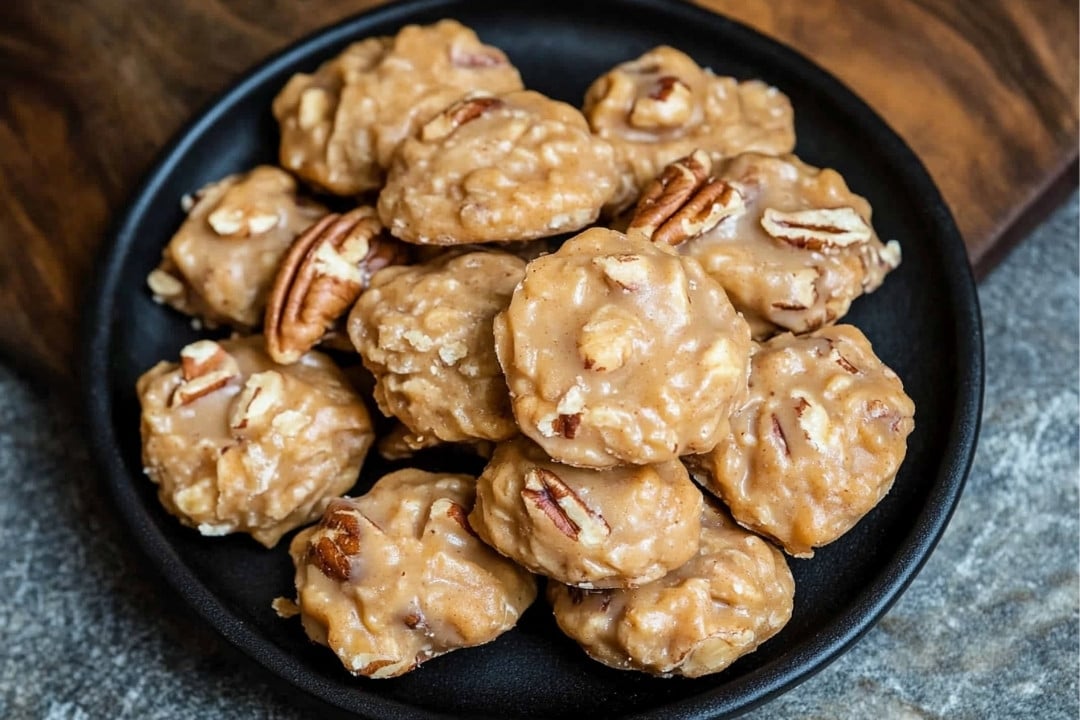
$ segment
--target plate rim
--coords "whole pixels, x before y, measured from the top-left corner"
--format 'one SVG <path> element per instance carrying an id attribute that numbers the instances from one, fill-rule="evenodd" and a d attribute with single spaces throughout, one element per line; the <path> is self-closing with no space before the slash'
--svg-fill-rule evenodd
<path id="1" fill-rule="evenodd" d="M 725 685 L 630 716 L 637 718 L 702 718 L 744 713 L 803 682 L 828 666 L 866 634 L 902 596 L 932 553 L 954 513 L 972 466 L 981 423 L 985 368 L 981 313 L 972 269 L 952 214 L 921 160 L 892 127 L 840 80 L 794 49 L 723 14 L 679 0 L 601 0 L 608 5 L 637 7 L 708 24 L 720 23 L 740 40 L 768 51 L 788 72 L 822 90 L 911 178 L 913 194 L 929 199 L 927 222 L 941 232 L 949 298 L 954 310 L 958 357 L 950 435 L 926 503 L 898 548 L 891 565 L 847 604 L 830 625 L 832 632 L 822 633 L 795 650 Z M 90 379 L 107 377 L 118 275 L 151 199 L 199 137 L 266 78 L 324 48 L 362 37 L 367 25 L 409 22 L 413 15 L 457 4 L 460 0 L 400 0 L 351 15 L 293 41 L 244 72 L 194 112 L 159 151 L 114 220 L 97 255 L 92 282 L 88 284 L 80 330 L 78 382 L 83 420 L 96 468 L 143 555 L 201 620 L 251 660 L 307 695 L 339 711 L 355 711 L 355 706 L 343 704 L 341 694 L 232 612 L 202 582 L 150 520 L 123 461 L 112 423 L 113 399 L 109 383 L 97 384 Z M 366 713 L 388 718 L 405 717 L 443 718 L 447 716 L 360 689 Z"/>

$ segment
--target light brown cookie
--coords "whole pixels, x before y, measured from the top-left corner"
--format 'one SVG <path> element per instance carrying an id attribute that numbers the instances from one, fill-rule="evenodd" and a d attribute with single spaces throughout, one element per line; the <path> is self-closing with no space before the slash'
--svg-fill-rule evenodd
<path id="1" fill-rule="evenodd" d="M 474 31 L 450 19 L 426 26 L 407 25 L 394 37 L 373 37 L 349 46 L 342 54 L 324 63 L 312 74 L 295 74 L 274 100 L 273 112 L 281 128 L 280 163 L 307 181 L 333 194 L 350 195 L 378 188 L 398 144 L 424 122 L 467 92 L 481 90 L 496 93 L 522 89 L 519 73 L 499 49 L 481 43 Z"/>
<path id="2" fill-rule="evenodd" d="M 476 505 L 468 520 L 480 537 L 505 555 L 534 572 L 583 588 L 629 587 L 651 582 L 689 560 L 696 552 L 699 539 L 702 495 L 678 460 L 653 465 L 623 466 L 605 470 L 581 469 L 555 463 L 534 443 L 520 436 L 497 446 L 493 456 L 478 481 Z"/>
<path id="3" fill-rule="evenodd" d="M 347 325 L 349 335 L 368 369 L 376 376 L 375 399 L 384 414 L 398 418 L 412 434 L 412 443 L 418 447 L 428 444 L 430 434 L 443 441 L 503 440 L 517 433 L 503 374 L 495 354 L 492 327 L 493 316 L 507 306 L 512 291 L 524 273 L 525 261 L 505 252 L 485 251 L 441 258 L 419 265 L 387 268 L 377 273 L 351 312 Z"/>
<path id="4" fill-rule="evenodd" d="M 828 544 L 848 531 L 880 501 L 889 490 L 906 453 L 906 438 L 914 428 L 914 406 L 897 375 L 878 359 L 864 335 L 852 325 L 838 325 L 804 336 L 780 335 L 761 346 L 752 359 L 748 400 L 732 416 L 730 437 L 693 464 L 704 469 L 703 480 L 725 501 L 739 524 L 774 539 L 792 556 L 812 557 L 814 548 Z"/>
<path id="5" fill-rule="evenodd" d="M 633 669 L 665 677 L 675 675 L 698 677 L 720 671 L 776 634 L 790 619 L 793 607 L 794 580 L 782 554 L 768 542 L 738 527 L 726 514 L 706 502 L 703 514 L 699 550 L 692 560 L 657 581 L 632 589 L 587 591 L 549 582 L 547 594 L 560 628 L 581 645 L 591 658 L 616 669 Z"/>
<path id="6" fill-rule="evenodd" d="M 287 173 L 272 166 L 259 166 L 246 173 L 231 175 L 208 185 L 183 200 L 188 216 L 164 250 L 161 264 L 146 279 L 155 300 L 194 317 L 209 328 L 227 324 L 244 330 L 254 329 L 262 322 L 266 302 L 281 258 L 298 235 L 327 212 L 324 207 L 298 195 L 296 181 Z"/>
<path id="7" fill-rule="evenodd" d="M 528 240 L 577 230 L 594 221 L 615 190 L 616 174 L 612 146 L 592 135 L 579 110 L 529 90 L 495 96 L 474 94 L 446 108 L 400 145 L 377 203 L 380 217 L 393 235 L 412 243 L 447 245 L 480 242 Z"/>
<path id="8" fill-rule="evenodd" d="M 755 339 L 764 339 L 782 330 L 803 333 L 834 323 L 847 313 L 853 300 L 880 287 L 886 274 L 900 265 L 901 250 L 896 240 L 883 244 L 872 228 L 870 203 L 849 190 L 842 177 L 834 170 L 813 168 L 793 156 L 773 157 L 751 153 L 716 162 L 700 151 L 673 164 L 644 192 L 627 233 L 676 247 L 680 254 L 694 257 L 725 290 L 734 305 L 751 325 Z"/>
<path id="9" fill-rule="evenodd" d="M 515 416 L 523 433 L 532 438 L 555 460 L 576 466 L 601 468 L 622 464 L 652 464 L 711 449 L 727 431 L 727 416 L 745 386 L 750 346 L 749 327 L 734 311 L 720 287 L 706 275 L 695 260 L 678 256 L 643 240 L 628 238 L 612 230 L 593 228 L 568 241 L 558 251 L 530 262 L 507 310 L 495 319 L 496 349 L 510 389 Z"/>
<path id="10" fill-rule="evenodd" d="M 594 133 L 614 145 L 622 179 L 619 191 L 608 208 L 613 213 L 635 200 L 639 191 L 657 176 L 665 165 L 699 148 L 726 156 L 751 151 L 773 154 L 791 152 L 796 144 L 792 106 L 784 93 L 757 80 L 740 82 L 730 77 L 718 77 L 675 48 L 660 46 L 636 59 L 620 64 L 592 83 L 585 96 L 584 112 Z"/>
<path id="11" fill-rule="evenodd" d="M 305 630 L 313 641 L 330 647 L 350 673 L 375 678 L 395 677 L 412 670 L 425 661 L 453 650 L 487 643 L 511 628 L 537 595 L 533 576 L 496 553 L 473 535 L 465 517 L 474 499 L 475 483 L 472 477 L 407 469 L 384 476 L 362 497 L 335 499 L 319 524 L 298 534 L 289 547 L 296 569 L 297 602 Z"/>
<path id="12" fill-rule="evenodd" d="M 245 532 L 267 547 L 273 547 L 283 534 L 318 517 L 331 499 L 345 492 L 354 484 L 374 436 L 368 411 L 340 372 L 327 357 L 313 351 L 289 367 L 274 364 L 266 354 L 261 335 L 237 340 L 199 341 L 182 349 L 179 363 L 161 362 L 141 376 L 136 387 L 142 408 L 141 425 L 144 471 L 158 486 L 159 499 L 168 511 L 206 536 Z"/>

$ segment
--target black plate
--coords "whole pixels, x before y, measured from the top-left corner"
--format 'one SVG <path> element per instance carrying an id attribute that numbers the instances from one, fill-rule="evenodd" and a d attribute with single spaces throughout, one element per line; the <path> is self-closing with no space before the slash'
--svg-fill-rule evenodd
<path id="1" fill-rule="evenodd" d="M 135 536 L 172 586 L 222 635 L 282 678 L 336 707 L 379 718 L 442 714 L 498 717 L 706 717 L 744 710 L 810 676 L 850 646 L 890 607 L 928 557 L 957 503 L 974 452 L 983 386 L 982 341 L 976 295 L 964 248 L 947 207 L 918 159 L 887 125 L 841 84 L 798 54 L 740 25 L 689 5 L 654 0 L 522 2 L 425 0 L 394 5 L 345 21 L 289 48 L 244 77 L 186 128 L 160 158 L 121 219 L 100 266 L 99 284 L 87 312 L 84 358 L 87 411 L 97 458 Z M 296 621 L 280 621 L 269 606 L 272 597 L 291 594 L 291 564 L 283 548 L 268 552 L 244 537 L 203 538 L 164 513 L 141 469 L 135 380 L 143 371 L 197 337 L 182 317 L 151 302 L 144 281 L 181 219 L 180 196 L 228 173 L 275 160 L 277 133 L 269 108 L 273 96 L 293 72 L 311 70 L 358 37 L 392 33 L 407 22 L 430 22 L 452 16 L 476 28 L 483 39 L 506 50 L 529 87 L 578 105 L 589 82 L 607 68 L 662 42 L 677 46 L 720 74 L 762 78 L 788 94 L 796 111 L 799 156 L 812 164 L 837 168 L 872 203 L 880 236 L 900 239 L 905 261 L 878 292 L 856 302 L 848 319 L 865 331 L 881 358 L 898 372 L 917 405 L 916 429 L 909 439 L 909 453 L 891 493 L 860 525 L 809 561 L 791 560 L 797 587 L 794 617 L 781 634 L 719 675 L 695 680 L 662 680 L 599 666 L 558 633 L 542 599 L 528 611 L 519 626 L 490 645 L 445 656 L 398 680 L 369 681 L 348 676 L 331 652 L 308 642 Z M 379 470 L 377 463 L 365 468 L 363 483 Z"/>

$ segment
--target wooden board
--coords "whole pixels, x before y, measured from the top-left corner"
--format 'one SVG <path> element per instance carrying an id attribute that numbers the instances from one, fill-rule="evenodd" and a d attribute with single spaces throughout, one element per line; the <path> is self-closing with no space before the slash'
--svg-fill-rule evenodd
<path id="1" fill-rule="evenodd" d="M 133 4 L 124 0 L 0 2 L 0 219 L 0 355 L 42 378 L 64 382 L 72 378 L 79 307 L 101 239 L 157 152 L 189 116 L 259 59 L 316 28 L 378 3 L 360 0 L 195 0 Z M 1005 245 L 1048 210 L 1058 196 L 1075 186 L 1077 149 L 1078 4 L 1061 0 L 866 0 L 862 2 L 783 0 L 703 0 L 702 4 L 729 15 L 795 47 L 841 78 L 885 117 L 924 159 L 953 209 L 977 269 L 984 271 Z"/>

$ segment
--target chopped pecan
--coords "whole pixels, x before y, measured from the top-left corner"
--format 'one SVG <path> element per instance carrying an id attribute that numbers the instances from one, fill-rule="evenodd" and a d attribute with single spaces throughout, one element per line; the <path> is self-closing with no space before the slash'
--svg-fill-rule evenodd
<path id="1" fill-rule="evenodd" d="M 795 247 L 816 250 L 837 249 L 868 242 L 872 236 L 872 230 L 865 220 L 850 206 L 828 209 L 823 208 L 786 212 L 767 207 L 763 214 L 760 224 L 771 237 Z"/>
<path id="2" fill-rule="evenodd" d="M 186 405 L 223 387 L 232 379 L 239 376 L 239 368 L 235 360 L 216 342 L 209 340 L 201 340 L 187 346 L 181 350 L 181 382 L 174 391 L 170 399 L 170 407 Z"/>
<path id="3" fill-rule="evenodd" d="M 461 126 L 479 117 L 489 110 L 502 106 L 504 102 L 496 97 L 488 96 L 475 96 L 464 98 L 453 103 L 442 112 L 422 127 L 421 138 L 425 141 L 436 141 L 448 136 Z"/>
<path id="4" fill-rule="evenodd" d="M 568 439 L 572 439 L 576 436 L 577 430 L 580 425 L 581 417 L 581 413 L 575 413 L 571 414 L 559 414 L 552 422 L 552 429 L 554 433 Z"/>
<path id="5" fill-rule="evenodd" d="M 223 237 L 243 238 L 264 233 L 278 225 L 281 221 L 279 214 L 269 209 L 252 206 L 236 201 L 227 193 L 216 209 L 207 216 L 207 222 L 216 234 Z"/>
<path id="6" fill-rule="evenodd" d="M 258 425 L 269 418 L 272 410 L 284 402 L 284 379 L 281 373 L 274 371 L 264 371 L 250 376 L 235 401 L 230 416 L 230 426 L 236 430 L 244 429 L 253 424 Z"/>
<path id="7" fill-rule="evenodd" d="M 646 286 L 649 282 L 647 262 L 640 255 L 627 253 L 616 255 L 604 255 L 593 258 L 593 263 L 599 266 L 606 279 L 620 289 L 634 292 Z"/>
<path id="8" fill-rule="evenodd" d="M 771 416 L 771 425 L 772 433 L 785 456 L 790 458 L 791 454 L 785 433 L 778 417 L 774 413 Z"/>
<path id="9" fill-rule="evenodd" d="M 712 163 L 707 153 L 699 150 L 671 164 L 643 191 L 628 229 L 628 234 L 637 235 L 659 244 L 675 246 L 707 232 L 729 217 L 736 217 L 745 211 L 744 199 L 738 189 L 727 181 L 711 178 Z"/>
<path id="10" fill-rule="evenodd" d="M 447 498 L 441 498 L 433 502 L 430 513 L 432 517 L 443 515 L 454 521 L 464 530 L 471 535 L 476 535 L 467 518 L 467 513 L 461 505 Z"/>
<path id="11" fill-rule="evenodd" d="M 631 126 L 644 129 L 677 127 L 690 121 L 693 111 L 693 92 L 687 84 L 677 77 L 666 75 L 658 78 L 653 86 L 647 94 L 636 99 L 631 108 L 628 119 Z"/>
<path id="12" fill-rule="evenodd" d="M 552 471 L 539 467 L 534 467 L 525 473 L 525 486 L 521 493 L 523 498 L 534 505 L 549 518 L 559 531 L 571 539 L 588 546 L 599 544 L 611 533 L 610 527 L 601 515 L 587 506 L 581 498 Z"/>
<path id="13" fill-rule="evenodd" d="M 308 562 L 314 565 L 329 578 L 344 582 L 349 579 L 352 566 L 351 558 L 360 551 L 362 529 L 366 526 L 380 532 L 379 528 L 369 519 L 348 499 L 335 499 L 328 506 L 316 532 L 310 538 L 307 556 Z"/>
<path id="14" fill-rule="evenodd" d="M 268 353 L 277 363 L 293 364 L 324 337 L 355 302 L 375 272 L 389 265 L 407 262 L 407 255 L 403 245 L 385 233 L 372 207 L 362 206 L 342 215 L 330 214 L 315 223 L 296 239 L 280 266 L 268 301 L 265 320 Z"/>
<path id="15" fill-rule="evenodd" d="M 593 314 L 582 328 L 577 339 L 577 348 L 585 369 L 600 372 L 613 371 L 623 366 L 632 359 L 636 344 L 642 340 L 645 332 L 637 316 L 612 304 L 604 304 Z"/>
<path id="16" fill-rule="evenodd" d="M 466 49 L 455 46 L 450 51 L 451 64 L 458 68 L 474 69 L 504 66 L 509 64 L 508 58 L 495 48 L 485 48 L 481 50 Z"/>
<path id="17" fill-rule="evenodd" d="M 185 289 L 183 282 L 172 274 L 160 268 L 151 271 L 147 277 L 147 284 L 153 295 L 154 300 L 159 303 L 178 298 L 184 295 Z"/>

